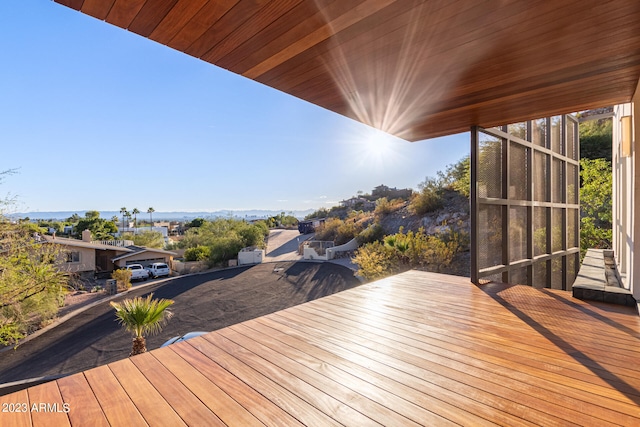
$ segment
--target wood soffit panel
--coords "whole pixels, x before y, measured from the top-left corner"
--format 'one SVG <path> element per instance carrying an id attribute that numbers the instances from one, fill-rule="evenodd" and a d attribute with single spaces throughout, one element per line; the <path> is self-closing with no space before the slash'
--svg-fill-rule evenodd
<path id="1" fill-rule="evenodd" d="M 640 77 L 640 2 L 625 0 L 602 1 L 598 0 L 487 0 L 277 0 L 54 0 L 59 3 L 315 104 L 411 141 L 466 131 L 473 125 L 490 126 L 630 101 Z"/>

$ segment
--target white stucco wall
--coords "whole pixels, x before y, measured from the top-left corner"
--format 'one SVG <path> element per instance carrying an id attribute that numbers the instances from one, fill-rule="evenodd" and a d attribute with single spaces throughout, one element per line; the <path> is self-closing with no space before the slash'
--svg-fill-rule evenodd
<path id="1" fill-rule="evenodd" d="M 640 199 L 640 156 L 638 152 L 639 145 L 636 138 L 640 135 L 640 119 L 637 115 L 640 110 L 640 81 L 632 102 L 615 106 L 613 121 L 613 153 L 612 157 L 613 177 L 613 245 L 619 270 L 623 280 L 623 286 L 632 291 L 635 299 L 640 301 L 640 258 L 636 259 L 635 254 L 640 246 L 640 209 L 636 207 Z M 622 123 L 620 119 L 625 116 L 632 116 L 631 155 L 624 157 L 622 151 Z"/>

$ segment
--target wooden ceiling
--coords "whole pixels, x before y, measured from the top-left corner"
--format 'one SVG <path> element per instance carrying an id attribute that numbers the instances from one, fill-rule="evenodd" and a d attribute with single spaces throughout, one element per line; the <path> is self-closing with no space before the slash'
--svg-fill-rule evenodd
<path id="1" fill-rule="evenodd" d="M 630 101 L 640 77 L 640 0 L 620 0 L 270 0 L 54 0 L 69 7 L 310 102 L 411 141 L 466 131 L 473 125 L 493 126 L 527 119 L 593 108 Z"/>

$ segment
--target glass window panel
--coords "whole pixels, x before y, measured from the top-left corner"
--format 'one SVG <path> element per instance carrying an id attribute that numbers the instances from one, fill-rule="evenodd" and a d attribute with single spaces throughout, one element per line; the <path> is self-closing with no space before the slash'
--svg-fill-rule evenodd
<path id="1" fill-rule="evenodd" d="M 556 257 L 551 260 L 552 271 L 551 276 L 551 289 L 563 289 L 563 276 L 562 261 L 563 257 Z"/>
<path id="2" fill-rule="evenodd" d="M 562 116 L 555 116 L 551 118 L 551 148 L 554 152 L 559 154 L 563 154 L 563 147 L 561 135 L 562 134 L 561 130 L 562 126 Z"/>
<path id="3" fill-rule="evenodd" d="M 577 159 L 576 152 L 576 124 L 572 119 L 567 119 L 566 122 L 566 156 L 572 159 Z"/>
<path id="4" fill-rule="evenodd" d="M 537 119 L 532 121 L 532 142 L 537 145 L 544 147 L 547 147 L 547 135 L 548 131 L 547 126 L 547 121 L 546 117 L 541 119 Z"/>
<path id="5" fill-rule="evenodd" d="M 567 289 L 570 289 L 575 279 L 577 271 L 576 270 L 577 263 L 576 258 L 576 254 L 572 254 L 567 256 Z"/>
<path id="6" fill-rule="evenodd" d="M 511 269 L 509 276 L 509 284 L 515 284 L 528 285 L 527 267 L 521 267 L 523 268 Z"/>
<path id="7" fill-rule="evenodd" d="M 578 166 L 566 162 L 567 176 L 567 203 L 572 204 L 578 204 L 578 197 L 579 193 L 578 182 Z"/>
<path id="8" fill-rule="evenodd" d="M 509 185 L 509 199 L 525 200 L 529 199 L 528 166 L 529 149 L 522 145 L 517 143 L 511 142 L 510 149 L 510 155 L 509 176 L 510 180 Z"/>
<path id="9" fill-rule="evenodd" d="M 526 122 L 520 122 L 522 123 L 509 124 L 507 127 L 507 131 L 509 134 L 522 139 L 527 140 L 526 129 Z"/>
<path id="10" fill-rule="evenodd" d="M 501 206 L 489 205 L 482 205 L 479 207 L 478 220 L 478 265 L 480 269 L 498 265 L 502 265 L 502 225 L 503 219 Z"/>
<path id="11" fill-rule="evenodd" d="M 533 264 L 533 286 L 536 288 L 547 288 L 547 276 L 548 276 L 547 272 L 548 268 L 547 265 L 547 261 L 540 261 Z"/>
<path id="12" fill-rule="evenodd" d="M 562 222 L 564 210 L 561 208 L 552 208 L 552 231 L 551 235 L 552 247 L 552 252 L 555 252 L 563 250 L 563 232 L 564 234 L 563 221 Z"/>
<path id="13" fill-rule="evenodd" d="M 547 224 L 547 212 L 549 208 L 535 207 L 534 210 L 534 232 L 533 236 L 534 252 L 534 256 L 543 255 L 548 253 L 547 234 L 548 227 Z"/>
<path id="14" fill-rule="evenodd" d="M 578 239 L 579 235 L 578 230 L 578 217 L 579 209 L 567 209 L 567 247 L 570 248 L 579 247 Z"/>
<path id="15" fill-rule="evenodd" d="M 549 163 L 550 156 L 541 152 L 535 151 L 533 169 L 533 175 L 534 201 L 545 202 L 549 201 L 548 180 Z"/>
<path id="16" fill-rule="evenodd" d="M 503 144 L 502 138 L 495 137 L 479 131 L 478 178 L 478 196 L 481 198 L 502 198 L 502 172 Z"/>
<path id="17" fill-rule="evenodd" d="M 496 274 L 494 274 L 484 277 L 482 277 L 481 280 L 486 282 L 490 281 L 500 283 L 504 282 L 503 281 L 501 272 Z"/>
<path id="18" fill-rule="evenodd" d="M 514 206 L 509 209 L 510 213 L 509 218 L 509 234 L 510 248 L 509 261 L 512 262 L 528 258 L 527 255 L 527 208 L 520 206 Z"/>
<path id="19" fill-rule="evenodd" d="M 552 201 L 555 203 L 562 203 L 563 201 L 564 180 L 563 173 L 563 162 L 558 159 L 553 159 L 552 180 L 552 192 L 553 196 Z"/>

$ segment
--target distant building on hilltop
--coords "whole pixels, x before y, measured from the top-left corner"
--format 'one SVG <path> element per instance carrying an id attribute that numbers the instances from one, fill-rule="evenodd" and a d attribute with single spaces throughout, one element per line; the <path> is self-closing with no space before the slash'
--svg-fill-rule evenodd
<path id="1" fill-rule="evenodd" d="M 413 189 L 403 189 L 391 188 L 385 185 L 379 185 L 372 190 L 371 197 L 374 201 L 380 198 L 385 197 L 390 200 L 393 199 L 401 199 L 406 200 L 410 198 L 413 192 Z"/>

